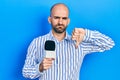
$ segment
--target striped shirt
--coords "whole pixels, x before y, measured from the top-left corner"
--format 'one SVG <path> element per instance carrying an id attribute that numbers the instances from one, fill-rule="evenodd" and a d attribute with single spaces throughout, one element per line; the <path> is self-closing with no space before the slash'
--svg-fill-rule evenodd
<path id="1" fill-rule="evenodd" d="M 66 35 L 64 39 L 60 42 L 53 36 L 52 31 L 51 31 L 47 34 L 46 35 L 35 38 L 31 43 L 28 49 L 28 51 L 25 62 L 22 72 L 24 77 L 30 78 L 32 79 L 39 78 L 39 80 L 79 80 L 79 74 L 80 70 L 83 60 L 84 56 L 87 54 L 95 52 L 102 52 L 106 50 L 108 50 L 114 46 L 114 41 L 113 43 L 112 39 L 107 36 L 104 35 L 97 31 L 93 31 L 86 29 L 86 33 L 83 40 L 80 44 L 76 50 L 75 45 L 75 41 L 72 40 L 70 34 L 69 36 L 67 32 L 66 31 Z M 55 41 L 56 48 L 55 50 L 56 54 L 56 58 L 53 62 L 52 67 L 47 70 L 45 70 L 42 72 L 39 71 L 39 66 L 43 59 L 45 55 L 44 45 L 46 40 L 51 40 Z"/>

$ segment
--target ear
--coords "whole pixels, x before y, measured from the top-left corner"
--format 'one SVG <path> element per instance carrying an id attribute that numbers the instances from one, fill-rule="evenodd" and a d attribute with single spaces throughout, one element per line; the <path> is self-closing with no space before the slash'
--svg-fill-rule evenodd
<path id="1" fill-rule="evenodd" d="M 48 20 L 48 21 L 51 25 L 51 17 L 49 15 Z"/>

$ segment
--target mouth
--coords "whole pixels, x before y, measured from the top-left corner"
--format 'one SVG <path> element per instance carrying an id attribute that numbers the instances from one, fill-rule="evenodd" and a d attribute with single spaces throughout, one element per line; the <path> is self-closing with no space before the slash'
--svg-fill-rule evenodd
<path id="1" fill-rule="evenodd" d="M 61 33 L 65 31 L 65 29 L 66 29 L 64 25 L 56 25 L 56 27 L 54 27 L 54 29 L 57 33 Z"/>
<path id="2" fill-rule="evenodd" d="M 65 26 L 63 25 L 57 25 L 58 28 L 63 28 Z"/>
<path id="3" fill-rule="evenodd" d="M 63 29 L 65 27 L 63 26 L 57 26 L 57 29 Z"/>
<path id="4" fill-rule="evenodd" d="M 61 29 L 63 28 L 63 26 L 59 26 L 56 28 Z"/>

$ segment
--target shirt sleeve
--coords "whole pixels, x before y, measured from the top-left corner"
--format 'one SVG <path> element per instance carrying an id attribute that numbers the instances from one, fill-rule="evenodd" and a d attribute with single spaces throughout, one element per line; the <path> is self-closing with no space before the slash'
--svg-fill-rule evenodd
<path id="1" fill-rule="evenodd" d="M 36 44 L 36 40 L 34 39 L 28 48 L 28 50 L 26 58 L 25 63 L 23 67 L 22 73 L 24 77 L 32 79 L 38 78 L 39 77 L 43 77 L 41 76 L 45 73 L 44 72 L 40 72 L 39 70 L 39 66 L 42 60 L 42 57 L 40 61 L 39 62 L 37 58 L 38 56 Z"/>
<path id="2" fill-rule="evenodd" d="M 97 31 L 93 31 L 86 29 L 85 28 L 86 33 L 84 37 L 83 42 L 81 44 L 83 51 L 85 54 L 95 52 L 102 52 L 106 50 L 109 50 L 115 45 L 113 40 L 109 37 Z"/>

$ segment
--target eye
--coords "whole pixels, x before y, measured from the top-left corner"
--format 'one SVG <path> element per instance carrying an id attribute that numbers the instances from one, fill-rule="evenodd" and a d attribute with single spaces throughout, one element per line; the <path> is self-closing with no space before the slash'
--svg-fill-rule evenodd
<path id="1" fill-rule="evenodd" d="M 66 20 L 68 19 L 68 17 L 64 17 L 61 19 Z"/>
<path id="2" fill-rule="evenodd" d="M 56 16 L 55 15 L 54 19 L 60 19 L 60 17 Z"/>

